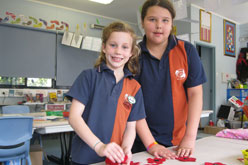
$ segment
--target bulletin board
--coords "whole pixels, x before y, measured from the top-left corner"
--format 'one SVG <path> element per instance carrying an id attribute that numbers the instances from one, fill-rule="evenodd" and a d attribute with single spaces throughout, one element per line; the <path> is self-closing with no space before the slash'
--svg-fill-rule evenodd
<path id="1" fill-rule="evenodd" d="M 211 21 L 212 17 L 212 16 L 210 12 L 207 12 L 201 9 L 200 10 L 200 40 L 202 41 L 209 42 L 210 44 L 211 40 L 211 36 L 212 28 L 211 24 L 212 20 Z"/>

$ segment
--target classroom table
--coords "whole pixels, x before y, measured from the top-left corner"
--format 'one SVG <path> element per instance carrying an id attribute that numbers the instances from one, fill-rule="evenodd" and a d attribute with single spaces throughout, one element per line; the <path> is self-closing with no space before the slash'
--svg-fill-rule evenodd
<path id="1" fill-rule="evenodd" d="M 63 118 L 55 117 L 56 118 L 46 121 L 40 121 L 34 120 L 34 128 L 36 128 L 35 131 L 36 132 L 40 134 L 50 134 L 59 133 L 60 140 L 61 154 L 60 158 L 57 157 L 53 155 L 47 155 L 48 160 L 49 160 L 58 164 L 67 165 L 71 164 L 70 163 L 70 159 L 71 143 L 74 129 L 73 131 L 73 129 L 69 124 L 67 119 Z M 69 133 L 69 138 L 67 141 L 66 137 L 66 133 Z"/>
<path id="2" fill-rule="evenodd" d="M 35 132 L 42 135 L 46 134 L 50 134 L 59 133 L 60 135 L 61 156 L 62 157 L 58 158 L 52 155 L 46 155 L 49 160 L 54 162 L 58 164 L 68 165 L 70 164 L 70 160 L 71 142 L 73 134 L 73 128 L 69 125 L 68 120 L 64 119 L 63 117 L 51 116 L 46 116 L 46 112 L 34 112 L 36 113 L 20 114 L 0 114 L 0 116 L 30 116 L 34 117 L 33 127 Z M 202 110 L 201 118 L 206 117 L 208 117 L 214 111 L 210 110 L 204 110 L 203 112 Z M 146 156 L 146 157 L 150 156 L 149 154 L 145 153 L 139 153 L 142 155 L 137 154 L 137 157 L 141 157 Z M 66 140 L 66 133 L 68 133 L 69 131 L 69 140 Z"/>
<path id="3" fill-rule="evenodd" d="M 210 163 L 219 162 L 228 165 L 242 165 L 244 164 L 237 159 L 239 158 L 243 158 L 243 156 L 241 150 L 248 149 L 248 141 L 243 140 L 231 139 L 217 137 L 213 136 L 210 136 L 197 140 L 196 143 L 195 151 L 192 157 L 196 158 L 196 162 L 181 162 L 177 160 L 167 160 L 162 164 L 169 165 L 204 165 L 205 162 L 212 162 Z M 140 162 L 140 165 L 148 164 L 146 159 L 149 158 L 153 158 L 153 156 L 152 156 L 146 152 L 142 152 L 134 154 L 133 155 L 132 162 Z M 94 164 L 95 165 L 106 165 L 104 164 L 106 163 L 103 162 Z M 173 146 L 169 148 L 172 150 Z"/>

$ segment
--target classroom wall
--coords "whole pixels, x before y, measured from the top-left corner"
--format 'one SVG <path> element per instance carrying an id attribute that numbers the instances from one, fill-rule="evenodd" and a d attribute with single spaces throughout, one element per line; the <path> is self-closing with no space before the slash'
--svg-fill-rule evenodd
<path id="1" fill-rule="evenodd" d="M 21 16 L 21 15 L 29 18 L 29 17 L 33 17 L 37 19 L 50 20 L 58 20 L 59 22 L 63 21 L 70 25 L 69 27 L 69 31 L 71 31 L 75 32 L 77 24 L 78 24 L 81 30 L 81 33 L 83 33 L 84 25 L 85 24 L 87 25 L 86 34 L 87 35 L 95 37 L 100 37 L 101 35 L 101 30 L 93 29 L 90 28 L 90 24 L 95 24 L 99 23 L 102 25 L 106 25 L 117 20 L 111 18 L 93 15 L 80 11 L 72 10 L 53 6 L 49 6 L 47 5 L 25 0 L 1 0 L 0 3 L 0 18 L 4 19 L 7 15 L 6 16 L 6 12 L 9 12 L 14 14 L 18 17 L 17 18 Z M 138 28 L 136 24 L 131 24 L 131 25 L 134 29 L 136 33 L 140 34 Z M 10 17 L 8 22 L 11 22 L 12 20 Z M 52 25 L 49 21 L 48 24 Z M 41 27 L 44 28 L 44 26 Z"/>
<path id="2" fill-rule="evenodd" d="M 215 83 L 216 95 L 215 101 L 216 103 L 215 110 L 217 111 L 219 108 L 221 104 L 226 104 L 226 95 L 227 83 L 223 83 L 221 74 L 224 73 L 235 74 L 236 76 L 236 64 L 237 56 L 240 50 L 240 43 L 238 39 L 240 35 L 240 31 L 239 24 L 236 24 L 236 57 L 225 56 L 224 54 L 223 39 L 223 18 L 214 14 L 212 14 L 212 39 L 211 43 L 200 41 L 199 32 L 199 23 L 195 23 L 191 24 L 191 43 L 195 44 L 196 43 L 201 43 L 205 45 L 209 45 L 215 47 L 216 52 L 215 57 L 215 66 L 216 70 L 215 74 L 216 84 Z M 191 5 L 191 19 L 199 20 L 199 8 Z"/>
<path id="3" fill-rule="evenodd" d="M 174 21 L 174 25 L 176 26 L 177 31 L 177 35 L 187 34 L 190 33 L 191 28 L 191 24 L 188 22 L 186 22 L 178 20 L 176 21 Z"/>
<path id="4" fill-rule="evenodd" d="M 176 35 L 178 35 L 189 34 L 191 30 L 191 23 L 189 22 L 179 20 L 175 20 L 173 24 L 174 24 L 175 27 L 176 25 L 176 32 L 177 30 Z M 187 15 L 188 17 L 186 18 L 190 18 L 190 9 L 191 11 L 190 7 L 187 7 Z"/>

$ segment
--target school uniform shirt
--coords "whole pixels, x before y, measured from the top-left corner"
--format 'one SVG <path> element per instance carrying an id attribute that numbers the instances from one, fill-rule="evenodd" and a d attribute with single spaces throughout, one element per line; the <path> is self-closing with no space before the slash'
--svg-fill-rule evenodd
<path id="1" fill-rule="evenodd" d="M 141 85 L 144 98 L 145 108 L 147 117 L 146 119 L 150 129 L 157 142 L 165 146 L 178 145 L 185 134 L 188 111 L 187 96 L 186 89 L 188 88 L 197 86 L 206 82 L 206 78 L 203 67 L 198 54 L 194 46 L 190 43 L 185 41 L 179 40 L 174 36 L 170 34 L 167 47 L 160 60 L 151 55 L 146 46 L 146 36 L 144 36 L 143 40 L 140 44 L 141 50 L 140 64 L 141 66 L 141 72 L 136 78 Z"/>
<path id="2" fill-rule="evenodd" d="M 86 106 L 82 116 L 88 126 L 95 135 L 104 143 L 116 142 L 117 144 L 121 145 L 124 132 L 128 121 L 134 121 L 142 119 L 146 117 L 144 107 L 143 96 L 140 84 L 136 80 L 132 78 L 132 73 L 128 69 L 124 68 L 124 78 L 117 83 L 113 71 L 108 68 L 104 62 L 97 68 L 91 69 L 83 71 L 77 78 L 67 94 L 70 99 L 75 98 Z M 100 157 L 76 134 L 72 142 L 72 161 L 81 164 L 89 164 L 106 160 L 104 157 Z"/>

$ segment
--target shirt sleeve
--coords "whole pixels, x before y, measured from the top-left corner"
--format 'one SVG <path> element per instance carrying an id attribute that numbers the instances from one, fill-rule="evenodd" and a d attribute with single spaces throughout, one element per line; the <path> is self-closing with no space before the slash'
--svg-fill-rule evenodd
<path id="1" fill-rule="evenodd" d="M 73 98 L 77 99 L 79 101 L 85 105 L 86 105 L 89 99 L 90 93 L 90 85 L 91 79 L 90 72 L 91 71 L 87 70 L 82 72 L 81 73 L 74 82 L 70 89 L 66 95 L 67 98 L 72 101 Z"/>
<path id="2" fill-rule="evenodd" d="M 137 103 L 133 104 L 132 109 L 129 116 L 128 121 L 136 121 L 142 119 L 146 117 L 145 111 L 144 104 L 143 96 L 141 88 L 140 88 L 136 94 L 135 96 L 136 102 Z"/>
<path id="3" fill-rule="evenodd" d="M 195 47 L 190 43 L 185 42 L 185 46 L 188 58 L 188 77 L 185 83 L 185 87 L 192 87 L 200 85 L 206 82 L 207 81 L 204 69 L 198 53 Z"/>

